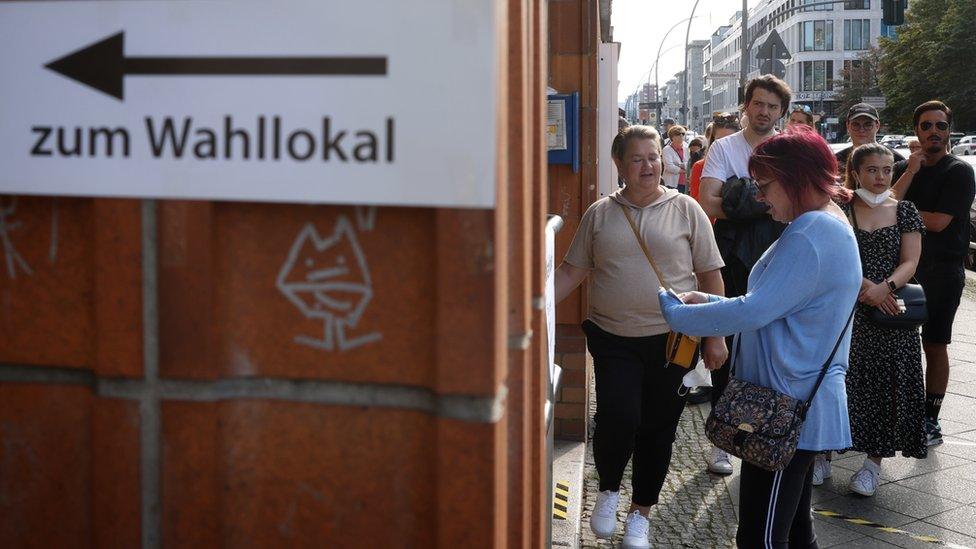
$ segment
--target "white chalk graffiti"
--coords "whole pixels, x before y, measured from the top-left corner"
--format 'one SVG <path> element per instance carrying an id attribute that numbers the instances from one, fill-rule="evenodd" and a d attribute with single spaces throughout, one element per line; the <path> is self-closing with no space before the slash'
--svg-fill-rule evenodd
<path id="1" fill-rule="evenodd" d="M 375 226 L 375 221 L 377 209 L 375 206 L 355 206 L 355 213 L 357 222 L 357 226 L 360 231 L 372 231 Z"/>
<path id="2" fill-rule="evenodd" d="M 9 220 L 16 213 L 17 201 L 17 197 L 10 197 L 6 205 L 2 197 L 0 197 L 0 242 L 3 246 L 6 262 L 8 276 L 12 279 L 16 279 L 18 266 L 26 275 L 31 275 L 33 272 L 29 265 L 17 251 L 10 238 L 10 232 L 18 228 L 22 223 Z"/>
<path id="3" fill-rule="evenodd" d="M 321 349 L 345 351 L 381 339 L 381 334 L 376 332 L 353 337 L 349 332 L 356 327 L 373 295 L 373 290 L 367 263 L 352 223 L 344 216 L 339 216 L 330 237 L 322 238 L 311 223 L 305 225 L 294 241 L 287 258 L 277 277 L 276 286 L 307 318 L 323 320 L 324 334 L 322 339 L 299 335 L 295 337 L 295 342 Z"/>

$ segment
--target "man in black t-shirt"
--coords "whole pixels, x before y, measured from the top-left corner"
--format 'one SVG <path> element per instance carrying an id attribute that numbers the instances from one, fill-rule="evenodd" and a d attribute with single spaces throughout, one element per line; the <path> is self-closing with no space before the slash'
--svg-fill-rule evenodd
<path id="1" fill-rule="evenodd" d="M 914 128 L 922 148 L 910 155 L 909 159 L 895 164 L 893 175 L 895 196 L 914 202 L 922 216 L 926 231 L 923 237 L 921 257 L 915 276 L 925 290 L 929 320 L 922 326 L 922 343 L 926 358 L 926 431 L 929 446 L 942 443 L 942 436 L 938 416 L 948 383 L 949 368 L 947 346 L 951 341 L 952 325 L 965 282 L 964 261 L 969 247 L 969 212 L 976 190 L 973 168 L 963 161 L 946 152 L 952 118 L 951 110 L 940 101 L 930 101 L 916 107 L 913 118 Z"/>
<path id="2" fill-rule="evenodd" d="M 849 109 L 846 119 L 846 126 L 848 134 L 851 138 L 852 146 L 838 151 L 835 155 L 838 161 L 838 167 L 841 178 L 845 178 L 846 163 L 852 151 L 858 146 L 870 143 L 875 143 L 880 126 L 880 122 L 877 110 L 872 106 L 866 103 L 859 103 Z M 892 150 L 895 162 L 906 159 L 900 154 Z"/>

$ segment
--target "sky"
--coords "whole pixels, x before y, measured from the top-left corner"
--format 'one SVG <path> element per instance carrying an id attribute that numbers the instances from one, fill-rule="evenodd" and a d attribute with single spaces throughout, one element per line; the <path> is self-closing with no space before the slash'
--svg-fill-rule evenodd
<path id="1" fill-rule="evenodd" d="M 662 44 L 661 40 L 671 27 L 690 16 L 695 0 L 613 0 L 611 13 L 614 41 L 622 43 L 618 63 L 619 101 L 623 102 L 644 83 L 648 83 L 648 72 L 654 64 L 658 49 Z M 708 39 L 717 27 L 727 23 L 742 6 L 741 0 L 699 0 L 688 41 L 699 39 Z M 659 73 L 659 85 L 663 85 L 684 67 L 684 43 L 687 26 L 685 21 L 668 34 L 661 50 Z M 650 83 L 654 85 L 654 72 L 650 71 Z M 758 5 L 758 0 L 751 0 L 750 6 Z"/>

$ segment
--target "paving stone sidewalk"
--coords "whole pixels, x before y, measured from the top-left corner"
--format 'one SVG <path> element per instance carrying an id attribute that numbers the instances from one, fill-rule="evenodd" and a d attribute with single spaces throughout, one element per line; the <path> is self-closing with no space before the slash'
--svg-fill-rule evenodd
<path id="1" fill-rule="evenodd" d="M 726 478 L 708 473 L 704 469 L 704 456 L 709 446 L 704 431 L 704 417 L 700 406 L 687 406 L 681 417 L 670 469 L 661 494 L 659 504 L 652 508 L 650 538 L 658 549 L 683 548 L 721 548 L 734 547 L 736 520 L 732 497 Z M 598 540 L 589 528 L 589 520 L 599 489 L 598 478 L 593 460 L 592 445 L 587 443 L 583 514 L 581 522 L 581 547 L 595 548 L 619 547 L 623 533 L 623 527 L 631 497 L 631 469 L 628 465 L 622 482 L 617 535 L 611 540 Z M 589 418 L 595 411 L 595 399 L 591 399 Z M 592 418 L 589 439 L 592 440 Z"/>
<path id="2" fill-rule="evenodd" d="M 931 447 L 927 459 L 888 458 L 883 461 L 880 485 L 877 494 L 869 499 L 851 493 L 846 486 L 851 475 L 860 467 L 864 455 L 850 452 L 835 457 L 832 477 L 814 491 L 813 508 L 854 518 L 854 522 L 814 514 L 819 547 L 868 548 L 976 548 L 976 274 L 967 271 L 967 286 L 954 326 L 950 357 L 950 382 L 940 419 L 946 439 L 943 445 Z M 734 474 L 725 478 L 704 472 L 704 456 L 710 446 L 704 434 L 704 418 L 709 409 L 708 405 L 687 406 L 679 424 L 670 471 L 657 506 L 652 510 L 650 538 L 654 548 L 734 548 L 739 472 L 739 461 L 733 458 Z M 619 547 L 630 496 L 630 470 L 629 465 L 622 482 L 617 534 L 613 540 L 596 540 L 589 528 L 589 518 L 599 489 L 590 443 L 587 447 L 581 527 L 581 547 Z M 590 401 L 590 419 L 595 411 L 595 400 Z M 873 522 L 878 526 L 864 525 L 863 521 Z"/>

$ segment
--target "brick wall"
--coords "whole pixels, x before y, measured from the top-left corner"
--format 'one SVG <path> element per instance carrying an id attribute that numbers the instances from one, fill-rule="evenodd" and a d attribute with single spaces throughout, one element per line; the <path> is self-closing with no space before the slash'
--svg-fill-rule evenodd
<path id="1" fill-rule="evenodd" d="M 497 209 L 476 210 L 58 198 L 0 197 L 6 253 L 0 267 L 0 523 L 0 547 L 325 547 L 542 547 L 549 518 L 543 424 L 544 322 L 532 303 L 542 292 L 542 233 L 548 201 L 542 136 L 547 22 L 544 3 L 510 0 L 498 3 L 500 57 Z M 338 256 L 357 273 L 369 271 L 368 291 L 337 292 L 327 316 L 308 295 L 296 295 L 293 274 L 335 265 Z M 319 239 L 336 239 L 325 251 L 314 247 L 310 226 Z"/>
<path id="2" fill-rule="evenodd" d="M 584 211 L 596 198 L 596 120 L 597 98 L 597 42 L 599 38 L 599 0 L 549 0 L 550 47 L 550 86 L 560 92 L 580 91 L 580 170 L 575 174 L 568 165 L 550 165 L 549 180 L 549 211 L 562 217 L 565 223 L 556 238 L 556 260 L 560 262 L 567 250 Z M 585 288 L 581 287 L 565 299 L 557 308 L 556 362 L 565 370 L 556 410 L 555 435 L 563 439 L 585 440 L 586 396 L 589 390 L 588 377 L 592 372 L 579 324 L 585 318 L 586 304 Z"/>

